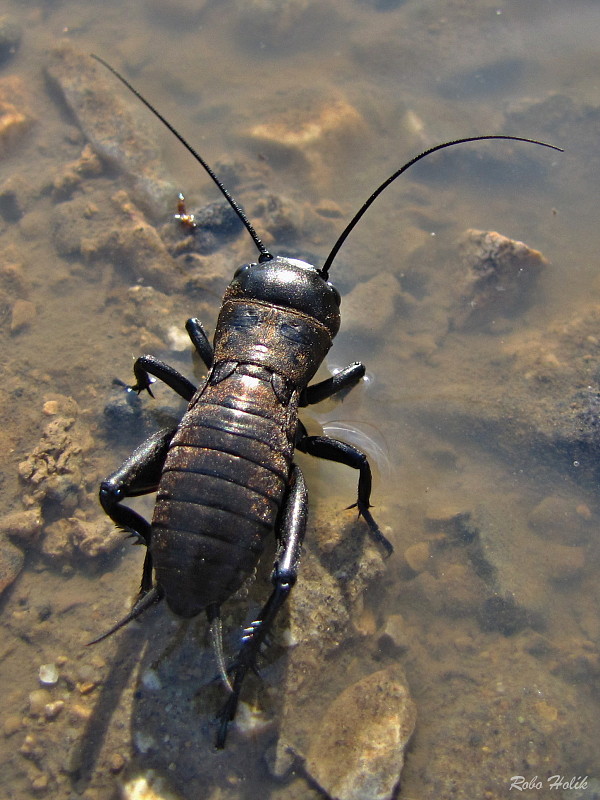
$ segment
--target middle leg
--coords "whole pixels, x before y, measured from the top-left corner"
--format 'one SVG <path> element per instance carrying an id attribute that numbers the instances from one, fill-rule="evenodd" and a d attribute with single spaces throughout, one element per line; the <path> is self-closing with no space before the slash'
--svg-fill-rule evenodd
<path id="1" fill-rule="evenodd" d="M 353 446 L 341 441 L 324 436 L 308 436 L 303 433 L 303 426 L 299 429 L 300 433 L 295 447 L 302 452 L 321 458 L 344 464 L 359 471 L 358 492 L 357 502 L 350 507 L 357 507 L 360 516 L 364 518 L 368 526 L 371 537 L 385 549 L 388 556 L 393 552 L 393 546 L 381 531 L 370 512 L 370 499 L 372 482 L 371 469 L 366 455 Z"/>

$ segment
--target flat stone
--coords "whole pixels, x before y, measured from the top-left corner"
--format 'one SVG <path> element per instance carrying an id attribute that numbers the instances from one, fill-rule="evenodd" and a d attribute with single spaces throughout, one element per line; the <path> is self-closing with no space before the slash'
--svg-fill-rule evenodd
<path id="1" fill-rule="evenodd" d="M 315 192 L 326 196 L 331 188 L 331 182 L 336 170 L 336 164 L 346 162 L 351 148 L 365 139 L 367 128 L 365 120 L 357 109 L 341 94 L 325 95 L 313 87 L 307 86 L 285 98 L 285 104 L 272 110 L 267 121 L 255 124 L 246 132 L 249 143 L 264 153 L 273 165 L 285 167 L 297 161 L 299 168 L 311 178 Z"/>
<path id="2" fill-rule="evenodd" d="M 342 692 L 324 712 L 322 722 L 311 741 L 305 767 L 309 774 L 332 800 L 387 800 L 393 797 L 404 762 L 404 750 L 413 732 L 416 720 L 416 707 L 410 696 L 402 671 L 394 666 L 374 673 L 360 680 Z"/>
<path id="3" fill-rule="evenodd" d="M 63 43 L 52 50 L 46 72 L 51 82 L 59 90 L 88 141 L 101 159 L 117 168 L 128 178 L 136 197 L 151 213 L 160 214 L 176 195 L 175 188 L 165 176 L 159 147 L 152 130 L 132 105 L 128 104 L 119 90 L 119 82 L 107 70 L 92 59 L 88 54 L 78 50 L 69 43 Z"/>

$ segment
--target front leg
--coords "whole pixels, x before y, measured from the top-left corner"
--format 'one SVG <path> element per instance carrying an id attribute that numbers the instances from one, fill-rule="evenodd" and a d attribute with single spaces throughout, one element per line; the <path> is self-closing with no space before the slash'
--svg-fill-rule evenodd
<path id="1" fill-rule="evenodd" d="M 196 391 L 196 387 L 174 368 L 151 355 L 145 355 L 136 359 L 134 363 L 134 374 L 137 382 L 130 388 L 138 393 L 147 390 L 151 397 L 155 397 L 150 388 L 153 382 L 150 375 L 160 379 L 182 397 L 189 402 Z"/>
<path id="2" fill-rule="evenodd" d="M 150 388 L 153 382 L 151 375 L 161 380 L 182 397 L 189 402 L 195 393 L 196 388 L 190 381 L 169 365 L 150 355 L 145 355 L 138 358 L 134 364 L 134 374 L 137 382 L 130 388 L 138 393 L 145 390 L 153 397 L 152 392 Z M 200 321 L 195 318 L 189 318 L 186 323 L 186 330 L 198 354 L 208 369 L 212 368 L 214 352 L 207 335 Z"/>
<path id="3" fill-rule="evenodd" d="M 363 364 L 359 362 L 355 362 L 329 378 L 305 388 L 300 395 L 299 406 L 303 407 L 317 403 L 328 398 L 334 394 L 344 389 L 350 389 L 355 385 L 364 377 L 366 370 Z"/>
<path id="4" fill-rule="evenodd" d="M 260 649 L 272 626 L 278 612 L 288 596 L 296 580 L 302 545 L 305 533 L 308 510 L 308 503 L 306 487 L 302 473 L 298 465 L 292 466 L 291 483 L 283 513 L 279 537 L 279 546 L 271 579 L 274 587 L 271 595 L 255 621 L 245 629 L 242 644 L 233 665 L 229 670 L 233 677 L 230 696 L 220 714 L 220 725 L 215 745 L 220 749 L 224 747 L 229 723 L 234 719 L 244 678 L 250 669 L 254 669 Z"/>

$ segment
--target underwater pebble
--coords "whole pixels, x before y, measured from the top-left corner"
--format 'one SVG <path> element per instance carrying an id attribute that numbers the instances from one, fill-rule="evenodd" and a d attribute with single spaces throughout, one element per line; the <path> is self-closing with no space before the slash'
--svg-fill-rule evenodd
<path id="1" fill-rule="evenodd" d="M 540 536 L 562 545 L 576 545 L 585 544 L 590 537 L 592 529 L 585 514 L 580 513 L 578 505 L 572 501 L 558 496 L 547 496 L 532 511 L 528 518 L 528 525 Z"/>
<path id="2" fill-rule="evenodd" d="M 240 701 L 236 715 L 235 722 L 235 726 L 238 731 L 245 735 L 252 735 L 257 734 L 267 729 L 272 726 L 273 721 L 265 716 L 263 712 L 254 708 L 244 701 Z"/>
<path id="3" fill-rule="evenodd" d="M 90 717 L 92 713 L 92 709 L 86 706 L 79 703 L 77 703 L 69 707 L 70 713 L 74 721 L 86 721 Z"/>
<path id="4" fill-rule="evenodd" d="M 134 744 L 138 753 L 145 754 L 156 747 L 156 742 L 152 736 L 141 731 L 136 731 L 134 735 Z"/>
<path id="5" fill-rule="evenodd" d="M 111 553 L 122 546 L 124 538 L 123 533 L 103 517 L 93 520 L 83 520 L 76 517 L 69 517 L 58 520 L 46 526 L 42 549 L 43 553 L 51 558 L 62 559 L 71 557 L 74 551 L 85 557 L 92 559 Z M 63 480 L 54 481 L 53 487 L 54 499 L 60 493 L 64 493 L 63 507 L 71 505 L 71 501 L 76 500 L 73 481 L 65 476 L 61 476 Z"/>
<path id="6" fill-rule="evenodd" d="M 179 326 L 173 325 L 168 328 L 166 334 L 166 338 L 170 349 L 179 352 L 184 352 L 188 350 L 190 341 L 187 331 Z"/>
<path id="7" fill-rule="evenodd" d="M 476 652 L 477 648 L 475 643 L 472 637 L 467 635 L 462 636 L 457 636 L 453 641 L 454 646 L 459 653 L 463 655 L 470 655 Z"/>
<path id="8" fill-rule="evenodd" d="M 3 14 L 0 18 L 0 62 L 4 62 L 14 55 L 17 51 L 22 37 L 22 29 L 17 20 L 9 15 Z"/>
<path id="9" fill-rule="evenodd" d="M 36 736 L 32 734 L 27 734 L 24 739 L 19 751 L 21 754 L 28 758 L 38 759 L 42 757 L 44 753 L 43 749 L 42 749 Z"/>
<path id="10" fill-rule="evenodd" d="M 45 792 L 48 787 L 49 783 L 49 778 L 46 774 L 42 774 L 35 777 L 31 782 L 31 786 L 33 791 L 38 792 Z"/>
<path id="11" fill-rule="evenodd" d="M 306 766 L 308 773 L 332 800 L 391 800 L 399 780 L 404 761 L 404 750 L 413 732 L 416 721 L 416 707 L 410 696 L 403 673 L 398 667 L 391 667 L 374 673 L 362 679 L 341 693 L 326 710 L 311 740 Z"/>
<path id="12" fill-rule="evenodd" d="M 380 633 L 379 640 L 380 646 L 391 648 L 399 651 L 408 649 L 409 643 L 409 639 L 406 630 L 406 624 L 404 618 L 399 614 L 392 614 L 387 618 L 383 627 Z"/>
<path id="13" fill-rule="evenodd" d="M 547 262 L 540 252 L 529 247 L 522 242 L 510 239 L 494 231 L 466 230 L 461 242 L 462 259 L 465 273 L 456 283 L 455 309 L 452 314 L 452 324 L 460 330 L 487 324 L 498 315 L 510 317 L 525 309 L 530 304 L 535 283 Z"/>
<path id="14" fill-rule="evenodd" d="M 181 800 L 178 796 L 171 792 L 167 786 L 166 781 L 155 773 L 153 770 L 149 770 L 143 775 L 139 775 L 123 784 L 121 788 L 121 792 L 123 800 Z"/>
<path id="15" fill-rule="evenodd" d="M 451 616 L 460 616 L 476 612 L 484 601 L 486 593 L 486 585 L 470 565 L 456 563 L 448 565 L 440 574 L 438 584 L 439 595 L 442 611 Z"/>
<path id="16" fill-rule="evenodd" d="M 158 674 L 155 670 L 147 669 L 143 674 L 141 678 L 142 685 L 147 689 L 151 691 L 159 691 L 162 687 L 162 685 Z"/>
<path id="17" fill-rule="evenodd" d="M 24 542 L 30 542 L 37 539 L 41 531 L 42 521 L 40 509 L 31 509 L 26 511 L 19 511 L 8 514 L 0 519 L 0 534 L 4 534 Z"/>
<path id="18" fill-rule="evenodd" d="M 40 666 L 38 674 L 40 682 L 45 685 L 55 685 L 57 682 L 59 677 L 59 673 L 57 668 L 55 664 L 46 664 Z"/>
<path id="19" fill-rule="evenodd" d="M 415 572 L 419 573 L 427 569 L 431 556 L 429 544 L 428 542 L 419 542 L 409 546 L 404 552 L 404 558 L 411 569 Z"/>
<path id="20" fill-rule="evenodd" d="M 11 335 L 19 332 L 33 323 L 36 317 L 36 309 L 35 304 L 27 300 L 17 299 L 13 305 L 12 310 L 10 328 Z"/>
<path id="21" fill-rule="evenodd" d="M 121 772 L 124 767 L 126 762 L 124 757 L 118 753 L 113 753 L 109 758 L 108 762 L 109 770 L 114 774 Z"/>
<path id="22" fill-rule="evenodd" d="M 20 716 L 16 715 L 10 715 L 4 720 L 3 727 L 4 736 L 8 737 L 12 736 L 20 730 L 22 726 L 22 720 Z"/>
<path id="23" fill-rule="evenodd" d="M 46 719 L 50 721 L 56 718 L 60 713 L 65 706 L 65 702 L 61 700 L 57 700 L 57 701 L 47 704 L 44 709 L 44 715 Z"/>
<path id="24" fill-rule="evenodd" d="M 268 121 L 255 124 L 249 131 L 249 136 L 258 141 L 264 146 L 272 145 L 276 148 L 284 148 L 301 156 L 306 156 L 306 149 L 329 142 L 332 136 L 357 136 L 357 130 L 364 126 L 364 121 L 358 110 L 342 98 L 324 98 L 316 96 L 309 97 L 308 94 L 301 96 L 304 101 L 302 110 L 290 102 L 287 109 Z"/>
<path id="25" fill-rule="evenodd" d="M 391 274 L 382 273 L 365 282 L 358 283 L 350 293 L 344 296 L 343 300 L 346 329 L 356 333 L 361 333 L 373 335 L 383 331 L 396 313 L 396 302 L 401 294 L 401 286 L 397 279 Z"/>
<path id="26" fill-rule="evenodd" d="M 52 700 L 52 696 L 48 690 L 42 689 L 32 691 L 29 695 L 29 714 L 32 716 L 41 716 L 44 714 L 45 708 Z"/>
<path id="27" fill-rule="evenodd" d="M 23 140 L 25 133 L 31 128 L 33 120 L 29 113 L 27 106 L 28 86 L 22 79 L 15 75 L 10 75 L 0 79 L 0 155 L 4 156 L 10 150 L 18 146 Z"/>
<path id="28" fill-rule="evenodd" d="M 377 623 L 373 611 L 369 608 L 363 608 L 360 612 L 353 617 L 354 627 L 361 636 L 370 636 L 376 633 Z"/>
<path id="29" fill-rule="evenodd" d="M 0 214 L 6 222 L 17 222 L 24 214 L 26 209 L 28 196 L 30 192 L 30 185 L 19 176 L 11 176 L 0 185 Z"/>
<path id="30" fill-rule="evenodd" d="M 13 583 L 20 573 L 24 564 L 24 555 L 22 551 L 8 540 L 5 535 L 0 535 L 0 594 Z"/>

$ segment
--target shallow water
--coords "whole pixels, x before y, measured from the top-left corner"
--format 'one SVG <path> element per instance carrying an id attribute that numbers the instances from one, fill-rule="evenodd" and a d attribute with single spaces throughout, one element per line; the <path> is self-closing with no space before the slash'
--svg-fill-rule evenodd
<path id="1" fill-rule="evenodd" d="M 227 179 L 273 250 L 322 262 L 345 223 L 375 187 L 410 157 L 436 143 L 466 136 L 501 133 L 541 139 L 566 149 L 564 154 L 512 142 L 469 143 L 433 156 L 387 189 L 353 232 L 332 267 L 331 278 L 344 295 L 342 329 L 327 360 L 332 370 L 357 359 L 367 363 L 368 379 L 345 398 L 306 414 L 310 430 L 325 429 L 364 448 L 374 465 L 373 509 L 396 550 L 353 607 L 344 641 L 309 678 L 328 703 L 352 681 L 395 662 L 403 666 L 419 717 L 406 757 L 399 798 L 504 797 L 514 774 L 543 782 L 522 796 L 556 796 L 546 777 L 600 776 L 597 744 L 600 659 L 597 433 L 600 296 L 597 222 L 600 10 L 596 2 L 386 2 L 312 3 L 308 0 L 198 3 L 181 0 L 91 4 L 5 1 L 2 8 L 24 28 L 20 48 L 0 66 L 0 100 L 8 120 L 0 165 L 2 354 L 3 516 L 29 509 L 41 515 L 42 526 L 10 533 L 25 560 L 5 544 L 6 580 L 0 660 L 5 713 L 0 794 L 5 797 L 134 797 L 133 783 L 151 771 L 177 797 L 319 797 L 299 764 L 286 776 L 272 776 L 277 723 L 246 732 L 233 728 L 226 751 L 213 753 L 211 720 L 221 701 L 201 624 L 182 627 L 161 608 L 92 651 L 82 646 L 126 611 L 138 585 L 142 553 L 117 539 L 102 553 L 109 531 L 96 505 L 96 487 L 152 428 L 178 409 L 167 389 L 159 389 L 152 418 L 112 380 L 128 381 L 133 356 L 150 351 L 199 380 L 202 370 L 176 336 L 188 316 L 197 315 L 212 329 L 223 290 L 236 265 L 256 257 L 250 238 L 241 235 L 193 261 L 190 276 L 182 259 L 163 277 L 153 262 L 158 246 L 146 240 L 148 263 L 132 254 L 119 231 L 168 224 L 174 209 L 157 190 L 152 214 L 119 164 L 80 162 L 86 139 L 45 71 L 61 41 L 84 54 L 98 53 L 121 71 Z M 460 325 L 465 306 L 459 239 L 467 229 L 493 230 L 542 252 L 548 262 L 517 309 L 496 299 L 471 323 Z M 218 193 L 180 145 L 108 74 L 100 73 L 116 99 L 161 143 L 156 175 L 185 193 L 191 207 L 214 201 Z M 303 457 L 314 513 L 310 528 L 327 564 L 323 530 L 351 527 L 355 477 L 341 467 Z M 296 693 L 281 646 L 266 662 L 263 684 L 249 684 L 247 700 L 284 726 L 291 741 L 310 694 Z M 261 594 L 255 590 L 229 614 L 231 653 L 246 611 Z M 60 679 L 32 702 L 42 664 L 57 664 Z M 123 131 L 121 111 L 94 121 L 104 131 Z M 395 644 L 383 635 L 390 616 L 403 631 Z M 278 214 L 260 202 L 267 192 L 284 203 Z M 309 115 L 316 117 L 318 134 L 299 136 Z M 37 449 L 34 473 L 18 466 Z M 10 103 L 33 120 L 21 123 Z M 100 542 L 88 541 L 96 524 Z"/>

